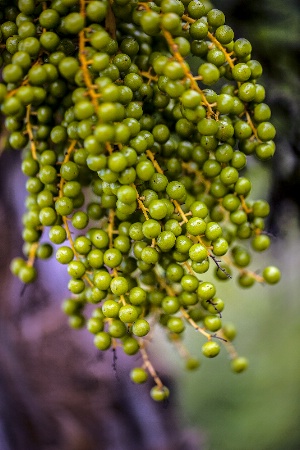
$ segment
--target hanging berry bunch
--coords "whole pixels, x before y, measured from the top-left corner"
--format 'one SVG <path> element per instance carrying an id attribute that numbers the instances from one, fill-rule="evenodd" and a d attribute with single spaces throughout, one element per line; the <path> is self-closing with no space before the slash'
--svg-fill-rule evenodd
<path id="1" fill-rule="evenodd" d="M 162 0 L 140 2 L 133 0 L 58 0 L 48 1 L 20 0 L 12 3 L 1 0 L 1 68 L 0 101 L 11 148 L 22 150 L 22 171 L 26 175 L 27 211 L 23 217 L 24 258 L 14 258 L 11 271 L 24 283 L 32 283 L 36 277 L 35 260 L 50 258 L 55 245 L 55 257 L 59 263 L 67 266 L 70 296 L 62 302 L 72 327 L 86 327 L 94 336 L 94 344 L 101 351 L 119 347 L 128 355 L 141 354 L 141 365 L 131 371 L 133 382 L 142 383 L 151 375 L 155 384 L 150 393 L 155 400 L 163 400 L 170 394 L 158 376 L 148 357 L 149 334 L 156 324 L 162 327 L 186 360 L 186 368 L 195 368 L 199 363 L 182 347 L 181 338 L 186 325 L 198 331 L 203 354 L 209 358 L 217 356 L 223 343 L 229 352 L 233 371 L 242 372 L 247 366 L 247 359 L 238 356 L 231 342 L 235 334 L 234 328 L 222 325 L 221 312 L 225 305 L 206 273 L 211 267 L 218 279 L 229 279 L 236 275 L 241 286 L 250 287 L 256 282 L 273 284 L 279 281 L 281 272 L 274 266 L 263 268 L 261 273 L 248 270 L 252 251 L 262 252 L 270 246 L 270 236 L 264 231 L 270 205 L 264 200 L 250 200 L 251 182 L 242 172 L 250 158 L 266 160 L 274 155 L 275 128 L 269 121 L 271 113 L 265 100 L 265 89 L 258 81 L 263 71 L 259 61 L 251 59 L 251 43 L 243 38 L 235 39 L 233 30 L 226 24 L 223 12 L 197 0 Z"/>

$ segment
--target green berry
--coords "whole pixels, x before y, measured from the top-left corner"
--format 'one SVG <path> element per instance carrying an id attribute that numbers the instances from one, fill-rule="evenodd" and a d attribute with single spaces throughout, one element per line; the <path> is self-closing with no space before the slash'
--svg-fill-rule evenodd
<path id="1" fill-rule="evenodd" d="M 167 207 L 164 201 L 162 200 L 154 199 L 156 200 L 152 200 L 149 205 L 149 212 L 152 218 L 156 220 L 160 220 L 164 218 L 167 215 L 168 211 Z"/>
<path id="2" fill-rule="evenodd" d="M 122 277 L 117 277 L 113 279 L 112 280 L 110 286 L 111 290 L 114 294 L 119 296 L 122 295 L 123 295 L 127 292 L 129 287 L 126 278 Z"/>
<path id="3" fill-rule="evenodd" d="M 258 234 L 260 235 L 256 235 L 252 240 L 251 244 L 254 250 L 260 252 L 265 250 L 268 249 L 271 243 L 270 237 L 264 234 Z"/>
<path id="4" fill-rule="evenodd" d="M 105 270 L 99 270 L 94 273 L 93 281 L 96 287 L 100 289 L 101 290 L 106 290 L 110 287 L 111 281 L 111 275 Z"/>
<path id="5" fill-rule="evenodd" d="M 161 225 L 157 221 L 153 219 L 148 219 L 150 220 L 145 221 L 142 226 L 142 231 L 145 237 L 149 239 L 152 239 L 157 237 L 161 232 Z"/>
<path id="6" fill-rule="evenodd" d="M 34 282 L 37 276 L 37 272 L 35 268 L 33 266 L 27 265 L 23 265 L 18 272 L 18 276 L 21 281 L 26 284 Z"/>
<path id="7" fill-rule="evenodd" d="M 166 252 L 170 250 L 174 247 L 176 241 L 176 237 L 172 231 L 164 231 L 158 235 L 157 240 L 157 244 L 160 249 L 164 252 Z"/>
<path id="8" fill-rule="evenodd" d="M 188 370 L 193 370 L 197 369 L 200 365 L 200 363 L 199 359 L 191 357 L 189 357 L 186 362 L 185 367 Z"/>
<path id="9" fill-rule="evenodd" d="M 132 330 L 133 334 L 139 337 L 142 337 L 148 334 L 150 330 L 150 326 L 147 320 L 143 319 L 139 319 L 135 321 L 132 326 Z"/>
<path id="10" fill-rule="evenodd" d="M 120 310 L 119 311 L 119 317 L 122 322 L 129 323 L 135 322 L 138 317 L 138 311 L 136 307 L 132 305 L 126 304 L 128 305 L 121 306 Z"/>
<path id="11" fill-rule="evenodd" d="M 220 74 L 219 70 L 214 64 L 208 63 L 204 63 L 202 64 L 201 64 L 198 70 L 198 75 L 203 78 L 202 79 L 203 84 L 207 85 L 211 85 L 216 83 L 219 79 L 220 78 Z"/>
<path id="12" fill-rule="evenodd" d="M 130 290 L 129 295 L 129 299 L 132 305 L 139 305 L 144 303 L 146 301 L 147 295 L 145 290 L 140 287 L 134 287 Z"/>
<path id="13" fill-rule="evenodd" d="M 135 338 L 131 337 L 126 337 L 124 341 L 123 342 L 123 350 L 125 354 L 130 355 L 135 355 L 139 350 L 139 344 L 137 340 Z"/>
<path id="14" fill-rule="evenodd" d="M 215 32 L 215 37 L 220 43 L 224 45 L 228 44 L 232 41 L 234 37 L 234 33 L 232 29 L 232 28 L 227 25 L 222 25 L 218 27 Z"/>
<path id="15" fill-rule="evenodd" d="M 220 329 L 222 325 L 221 319 L 218 317 L 214 315 L 209 315 L 205 317 L 203 322 L 206 329 L 207 328 L 209 330 L 214 332 Z"/>
<path id="16" fill-rule="evenodd" d="M 111 339 L 110 335 L 106 332 L 104 331 L 100 331 L 102 332 L 97 333 L 94 338 L 94 344 L 96 348 L 103 351 L 109 349 L 111 345 Z"/>
<path id="17" fill-rule="evenodd" d="M 68 321 L 70 327 L 75 329 L 79 329 L 84 327 L 85 323 L 85 319 L 83 315 L 76 313 L 78 314 L 70 315 Z"/>
<path id="18" fill-rule="evenodd" d="M 76 261 L 72 260 L 74 261 L 69 262 L 67 270 L 68 270 L 68 274 L 73 278 L 78 279 L 82 278 L 82 277 L 85 273 L 86 269 L 85 265 L 80 261 Z"/>
<path id="19" fill-rule="evenodd" d="M 139 384 L 146 382 L 148 378 L 148 375 L 145 369 L 138 367 L 137 368 L 133 368 L 130 373 L 130 377 L 133 382 Z"/>
<path id="20" fill-rule="evenodd" d="M 280 271 L 277 267 L 273 266 L 269 266 L 264 269 L 262 274 L 265 281 L 269 284 L 275 284 L 279 282 L 281 277 L 281 275 Z"/>
<path id="21" fill-rule="evenodd" d="M 235 325 L 232 324 L 232 323 L 228 323 L 223 326 L 222 330 L 227 340 L 233 341 L 236 336 L 237 332 Z"/>
<path id="22" fill-rule="evenodd" d="M 202 345 L 202 351 L 203 355 L 209 358 L 213 358 L 217 356 L 219 354 L 220 350 L 220 346 L 217 342 L 213 341 L 208 341 Z"/>
<path id="23" fill-rule="evenodd" d="M 222 229 L 220 225 L 218 223 L 214 222 L 208 222 L 206 228 L 205 233 L 205 237 L 209 240 L 214 240 L 218 238 L 222 235 Z"/>
<path id="24" fill-rule="evenodd" d="M 170 331 L 177 334 L 177 333 L 179 334 L 183 332 L 185 328 L 185 325 L 183 321 L 180 317 L 170 317 L 167 323 L 167 326 Z"/>
<path id="25" fill-rule="evenodd" d="M 107 300 L 103 303 L 102 307 L 102 311 L 105 317 L 112 318 L 117 318 L 119 314 L 120 308 L 120 304 L 117 302 L 113 300 Z"/>
<path id="26" fill-rule="evenodd" d="M 151 389 L 150 393 L 151 397 L 154 401 L 158 401 L 158 402 L 166 400 L 169 396 L 169 390 L 166 386 L 158 387 L 160 386 L 155 386 Z"/>
<path id="27" fill-rule="evenodd" d="M 175 297 L 167 296 L 163 299 L 162 303 L 162 307 L 165 313 L 168 314 L 174 314 L 179 310 L 180 306 L 180 304 L 177 298 Z"/>
<path id="28" fill-rule="evenodd" d="M 117 338 L 121 338 L 125 336 L 127 332 L 127 328 L 125 324 L 119 320 L 117 319 L 113 319 L 110 323 L 109 325 L 108 332 L 109 333 L 111 337 Z"/>
<path id="29" fill-rule="evenodd" d="M 212 283 L 208 282 L 202 282 L 201 284 L 200 282 L 198 289 L 197 288 L 197 293 L 200 299 L 203 300 L 209 300 L 215 296 L 216 290 L 215 286 Z"/>
<path id="30" fill-rule="evenodd" d="M 240 373 L 244 371 L 248 368 L 249 363 L 247 359 L 244 357 L 235 357 L 231 362 L 231 367 L 232 371 L 236 373 Z"/>
<path id="31" fill-rule="evenodd" d="M 92 334 L 96 334 L 103 331 L 104 326 L 104 322 L 100 318 L 92 317 L 87 321 L 87 327 L 88 331 L 92 333 Z"/>
<path id="32" fill-rule="evenodd" d="M 56 260 L 62 264 L 68 264 L 73 260 L 74 254 L 73 250 L 69 247 L 65 246 L 63 246 L 59 248 L 56 253 Z"/>

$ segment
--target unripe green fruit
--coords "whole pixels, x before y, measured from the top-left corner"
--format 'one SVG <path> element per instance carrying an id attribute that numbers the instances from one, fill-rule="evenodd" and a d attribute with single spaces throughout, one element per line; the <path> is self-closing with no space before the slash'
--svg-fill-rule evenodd
<path id="1" fill-rule="evenodd" d="M 62 264 L 67 264 L 73 260 L 74 254 L 73 250 L 69 247 L 65 246 L 63 246 L 59 248 L 56 253 L 56 260 Z"/>
<path id="2" fill-rule="evenodd" d="M 91 317 L 87 322 L 87 328 L 91 333 L 96 334 L 103 331 L 104 325 L 103 321 L 100 319 L 95 317 Z"/>
<path id="3" fill-rule="evenodd" d="M 113 300 L 106 300 L 103 305 L 102 307 L 102 311 L 105 317 L 111 318 L 115 318 L 118 317 L 120 309 L 120 304 Z"/>
<path id="4" fill-rule="evenodd" d="M 261 252 L 269 248 L 271 242 L 269 236 L 263 234 L 259 234 L 253 238 L 251 244 L 254 250 Z"/>
<path id="5" fill-rule="evenodd" d="M 212 283 L 208 282 L 204 282 L 200 283 L 197 291 L 198 295 L 199 296 L 201 300 L 208 300 L 214 297 L 216 290 L 215 286 Z"/>
<path id="6" fill-rule="evenodd" d="M 247 359 L 243 357 L 237 357 L 231 361 L 231 368 L 233 372 L 240 373 L 247 369 L 249 364 Z"/>
<path id="7" fill-rule="evenodd" d="M 188 370 L 194 370 L 198 368 L 201 364 L 199 360 L 195 358 L 191 357 L 186 361 L 185 368 Z"/>
<path id="8" fill-rule="evenodd" d="M 126 337 L 123 343 L 123 351 L 128 355 L 135 355 L 139 350 L 139 345 L 137 340 L 131 337 Z"/>
<path id="9" fill-rule="evenodd" d="M 216 331 L 220 329 L 222 325 L 221 319 L 219 317 L 211 315 L 205 317 L 203 322 L 205 327 L 209 330 L 212 331 Z"/>
<path id="10" fill-rule="evenodd" d="M 23 265 L 18 272 L 18 276 L 20 280 L 24 283 L 30 283 L 34 282 L 37 276 L 37 273 L 35 268 L 31 266 L 27 265 Z"/>
<path id="11" fill-rule="evenodd" d="M 85 317 L 80 314 L 76 314 L 69 316 L 68 322 L 70 327 L 75 329 L 79 329 L 84 327 L 85 323 Z"/>
<path id="12" fill-rule="evenodd" d="M 70 280 L 66 283 L 73 297 L 64 300 L 62 308 L 73 328 L 85 327 L 93 334 L 95 346 L 101 350 L 122 346 L 124 353 L 130 355 L 142 354 L 143 366 L 131 370 L 132 382 L 142 383 L 156 370 L 145 351 L 152 338 L 146 338 L 157 322 L 170 338 L 176 342 L 187 325 L 207 335 L 208 341 L 202 347 L 203 354 L 211 359 L 219 353 L 221 345 L 210 338 L 233 340 L 236 330 L 230 325 L 221 326 L 221 312 L 226 302 L 217 297 L 213 276 L 223 282 L 236 274 L 240 286 L 249 288 L 256 282 L 274 284 L 280 280 L 280 271 L 274 265 L 264 268 L 261 276 L 255 271 L 247 271 L 253 251 L 262 252 L 270 246 L 271 240 L 266 231 L 266 219 L 271 210 L 266 200 L 250 200 L 251 181 L 240 174 L 247 169 L 248 155 L 265 161 L 274 155 L 276 130 L 270 121 L 272 111 L 265 102 L 266 90 L 257 81 L 262 74 L 262 64 L 251 58 L 252 46 L 246 38 L 234 39 L 234 30 L 225 21 L 224 13 L 205 2 L 184 0 L 160 0 L 143 4 L 126 0 L 102 1 L 54 0 L 45 7 L 35 0 L 18 0 L 15 6 L 5 6 L 0 13 L 1 66 L 0 101 L 9 147 L 21 152 L 21 169 L 25 176 L 26 210 L 22 217 L 23 257 L 12 260 L 11 270 L 24 284 L 36 280 L 35 260 L 50 258 L 55 244 L 56 261 L 66 265 Z M 169 392 L 155 375 L 156 386 L 150 391 L 155 401 L 167 400 Z M 247 367 L 247 360 L 237 356 L 231 363 L 232 371 L 241 372 Z M 186 367 L 191 370 L 200 364 L 197 359 L 187 357 Z"/>
<path id="13" fill-rule="evenodd" d="M 111 339 L 110 335 L 106 332 L 103 331 L 96 334 L 94 340 L 94 344 L 98 349 L 103 351 L 108 349 L 111 345 Z"/>
<path id="14" fill-rule="evenodd" d="M 130 323 L 135 322 L 138 317 L 138 312 L 135 306 L 129 305 L 123 305 L 125 306 L 121 306 L 121 307 L 118 314 L 121 321 L 126 323 Z"/>
<path id="15" fill-rule="evenodd" d="M 117 338 L 121 338 L 125 336 L 127 332 L 127 328 L 125 324 L 119 320 L 115 319 L 114 319 L 110 322 L 109 326 L 108 331 L 111 337 Z"/>
<path id="16" fill-rule="evenodd" d="M 148 378 L 148 375 L 146 371 L 142 368 L 140 368 L 138 367 L 131 370 L 130 375 L 131 380 L 135 383 L 140 384 L 146 382 Z"/>
<path id="17" fill-rule="evenodd" d="M 174 314 L 179 310 L 180 306 L 180 304 L 177 298 L 175 297 L 167 296 L 163 299 L 162 303 L 162 307 L 164 311 L 168 314 Z"/>
<path id="18" fill-rule="evenodd" d="M 228 340 L 232 341 L 236 337 L 237 331 L 235 325 L 231 323 L 228 323 L 224 325 L 222 329 L 225 336 Z"/>
<path id="19" fill-rule="evenodd" d="M 144 319 L 139 319 L 135 321 L 132 327 L 132 330 L 133 334 L 139 337 L 142 337 L 148 334 L 150 330 L 150 326 L 148 322 Z"/>
<path id="20" fill-rule="evenodd" d="M 169 397 L 169 389 L 165 386 L 160 387 L 156 386 L 155 386 L 151 389 L 150 394 L 152 399 L 159 402 L 165 400 Z"/>
<path id="21" fill-rule="evenodd" d="M 264 269 L 262 274 L 263 276 L 263 277 L 268 284 L 275 284 L 280 281 L 281 275 L 280 271 L 277 267 L 273 266 L 269 266 Z"/>
<path id="22" fill-rule="evenodd" d="M 220 346 L 217 342 L 213 341 L 208 341 L 202 345 L 202 351 L 203 355 L 209 358 L 213 358 L 217 356 L 219 354 L 220 350 Z"/>
<path id="23" fill-rule="evenodd" d="M 128 283 L 125 277 L 118 277 L 116 278 L 115 278 L 111 281 L 110 288 L 113 293 L 117 295 L 124 295 L 128 290 Z"/>

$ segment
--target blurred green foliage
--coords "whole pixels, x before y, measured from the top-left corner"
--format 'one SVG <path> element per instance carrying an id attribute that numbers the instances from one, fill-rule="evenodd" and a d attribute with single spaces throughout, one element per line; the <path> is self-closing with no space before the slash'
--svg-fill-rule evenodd
<path id="1" fill-rule="evenodd" d="M 248 371 L 239 375 L 231 373 L 226 350 L 222 348 L 222 354 L 214 360 L 202 360 L 202 366 L 195 374 L 185 373 L 179 382 L 183 390 L 183 400 L 187 413 L 188 420 L 205 435 L 205 447 L 201 450 L 295 450 L 299 448 L 300 438 L 299 422 L 300 418 L 300 388 L 299 384 L 300 374 L 300 353 L 297 346 L 300 341 L 299 305 L 296 300 L 300 284 L 291 278 L 299 249 L 291 242 L 286 248 L 288 253 L 284 258 L 284 266 L 283 270 L 284 280 L 276 289 L 259 285 L 247 292 L 236 286 L 233 292 L 231 281 L 218 287 L 218 292 L 226 302 L 223 318 L 225 324 L 227 316 L 238 327 L 238 334 L 234 343 L 239 353 L 247 356 L 251 362 Z M 201 337 L 197 340 L 193 332 L 188 335 L 187 345 L 194 355 L 200 355 Z M 259 268 L 259 260 L 255 264 Z"/>

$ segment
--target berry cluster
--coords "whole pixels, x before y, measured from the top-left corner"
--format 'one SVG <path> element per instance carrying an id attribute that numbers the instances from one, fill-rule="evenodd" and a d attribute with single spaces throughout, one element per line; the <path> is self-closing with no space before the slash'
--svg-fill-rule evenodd
<path id="1" fill-rule="evenodd" d="M 94 346 L 103 351 L 121 346 L 128 356 L 140 352 L 142 364 L 131 371 L 132 381 L 143 383 L 150 373 L 155 383 L 150 395 L 156 400 L 164 400 L 169 394 L 147 356 L 148 334 L 158 322 L 186 360 L 186 367 L 192 369 L 200 365 L 181 344 L 182 333 L 188 323 L 204 336 L 203 353 L 208 359 L 218 355 L 222 341 L 229 352 L 233 371 L 241 373 L 247 366 L 247 359 L 238 356 L 231 342 L 235 335 L 234 326 L 222 324 L 223 300 L 217 296 L 215 285 L 204 278 L 211 265 L 217 278 L 227 280 L 236 272 L 240 286 L 249 287 L 256 282 L 273 284 L 279 281 L 281 272 L 274 266 L 264 268 L 261 274 L 248 269 L 252 251 L 262 252 L 270 246 L 270 236 L 265 231 L 265 219 L 269 213 L 269 204 L 263 200 L 250 201 L 251 182 L 243 173 L 249 157 L 268 160 L 275 152 L 275 128 L 269 121 L 271 114 L 269 106 L 265 103 L 265 89 L 258 81 L 263 69 L 258 61 L 251 59 L 251 43 L 244 38 L 235 39 L 233 30 L 226 24 L 223 12 L 197 0 L 162 0 L 139 2 L 135 0 L 55 0 L 51 1 L 19 0 L 12 3 L 1 0 L 0 24 L 2 82 L 0 86 L 0 101 L 11 148 L 22 150 L 22 171 L 27 177 L 27 210 L 23 217 L 24 258 L 14 258 L 11 271 L 24 283 L 32 283 L 36 277 L 35 260 L 49 258 L 55 248 L 57 262 L 67 266 L 70 297 L 64 300 L 63 307 L 73 328 L 86 327 L 94 336 Z M 40 243 L 41 235 L 49 237 L 49 243 Z"/>

